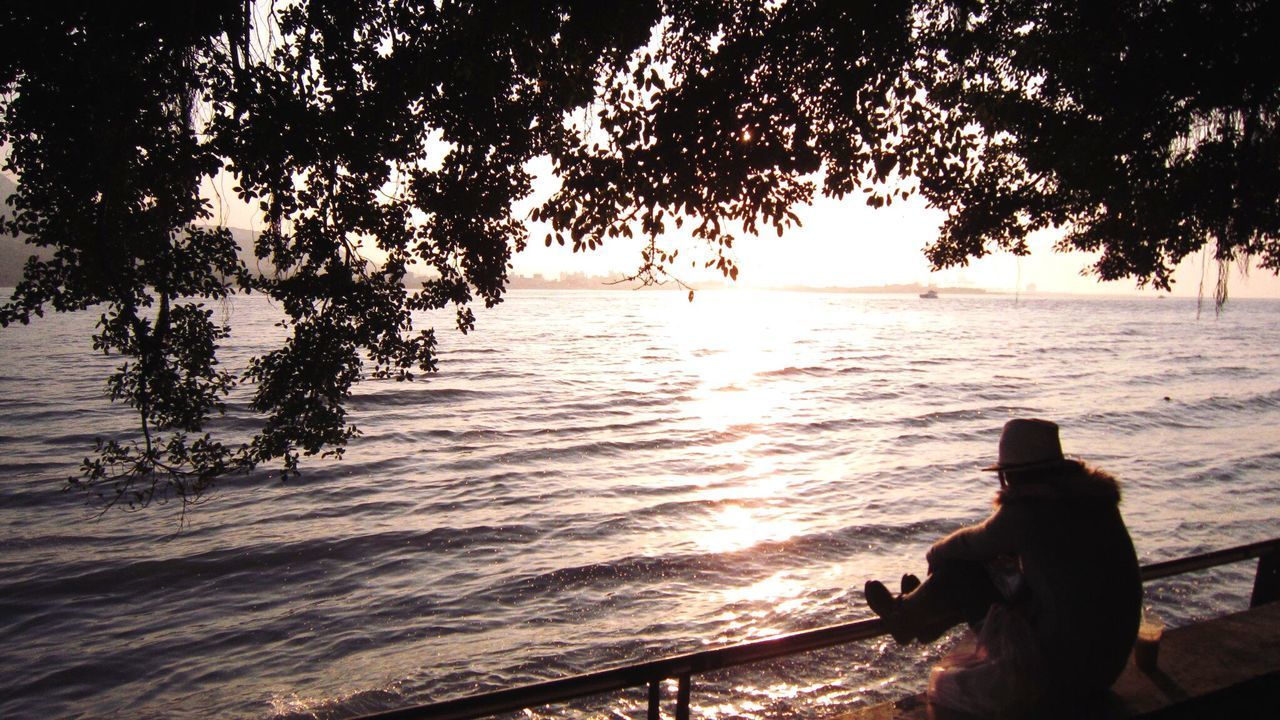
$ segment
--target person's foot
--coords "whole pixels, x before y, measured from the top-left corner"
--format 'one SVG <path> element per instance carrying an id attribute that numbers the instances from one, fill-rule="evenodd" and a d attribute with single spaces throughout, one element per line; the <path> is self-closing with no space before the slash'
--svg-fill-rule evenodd
<path id="1" fill-rule="evenodd" d="M 877 580 L 865 582 L 864 589 L 864 595 L 868 605 L 876 615 L 883 620 L 896 642 L 903 645 L 911 641 L 911 634 L 901 627 L 901 611 L 899 598 L 894 597 L 884 584 Z"/>
<path id="2" fill-rule="evenodd" d="M 903 596 L 909 594 L 918 588 L 921 584 L 920 578 L 913 574 L 907 573 L 902 576 L 901 580 L 900 591 Z"/>
<path id="3" fill-rule="evenodd" d="M 876 579 L 865 583 L 864 588 L 865 599 L 869 606 L 878 616 L 884 618 L 896 613 L 896 600 L 884 584 Z"/>

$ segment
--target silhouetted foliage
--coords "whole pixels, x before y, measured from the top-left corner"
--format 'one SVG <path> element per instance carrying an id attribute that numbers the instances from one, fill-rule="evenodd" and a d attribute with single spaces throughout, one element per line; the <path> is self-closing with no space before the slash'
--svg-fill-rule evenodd
<path id="1" fill-rule="evenodd" d="M 26 322 L 46 309 L 101 311 L 95 347 L 126 359 L 107 384 L 112 397 L 134 407 L 142 423 L 137 443 L 102 442 L 74 483 L 135 505 L 173 494 L 191 501 L 217 476 L 276 460 L 294 472 L 301 455 L 340 452 L 355 430 L 344 411 L 353 384 L 365 375 L 403 379 L 435 369 L 433 330 L 413 327 L 412 311 L 455 307 L 460 331 L 473 328 L 472 302 L 500 303 L 512 254 L 527 243 L 524 220 L 511 207 L 533 191 L 529 161 L 549 157 L 561 185 L 531 216 L 553 228 L 543 240 L 587 251 L 619 235 L 648 238 L 635 276 L 658 282 L 677 257 L 663 233 L 689 224 L 725 276 L 734 277 L 733 232 L 784 231 L 798 202 L 861 191 L 874 207 L 917 192 L 949 215 L 928 255 L 937 267 L 962 264 L 997 247 L 1023 254 L 1027 232 L 1065 226 L 1065 246 L 1102 251 L 1097 274 L 1167 287 L 1172 266 L 1209 242 L 1220 261 L 1255 256 L 1266 269 L 1279 269 L 1276 6 L 1266 2 L 1055 2 L 895 0 L 843 3 L 808 0 L 590 0 L 531 3 L 431 1 L 253 3 L 227 0 L 171 8 L 14 2 L 0 12 L 0 139 L 9 145 L 4 167 L 20 179 L 3 229 L 50 251 L 46 259 L 31 259 L 0 323 Z M 287 340 L 236 375 L 217 364 L 217 344 L 228 335 L 205 305 L 234 293 L 269 294 L 286 312 Z M 201 192 L 201 182 L 222 170 L 237 179 L 236 193 L 261 208 L 265 227 L 254 247 L 262 266 L 247 267 Z M 232 387 L 249 382 L 262 428 L 244 445 L 208 433 Z M 410 290 L 402 282 L 414 262 L 430 267 L 433 278 Z M 374 265 L 361 255 L 370 243 L 387 259 Z"/>
<path id="2" fill-rule="evenodd" d="M 944 143 L 944 162 L 921 174 L 924 197 L 949 213 L 941 238 L 927 253 L 936 266 L 953 265 L 982 254 L 992 245 L 1023 253 L 1027 233 L 1041 228 L 1066 226 L 1063 248 L 1102 252 L 1094 268 L 1101 279 L 1135 278 L 1167 290 L 1174 265 L 1209 242 L 1220 262 L 1254 257 L 1263 268 L 1280 271 L 1280 134 L 1276 133 L 1280 104 L 1280 4 L 1269 2 L 1132 1 L 1109 3 L 1022 2 L 950 3 L 951 12 L 933 14 L 923 50 L 935 58 L 922 82 L 934 103 L 977 125 L 977 134 L 965 143 Z"/>

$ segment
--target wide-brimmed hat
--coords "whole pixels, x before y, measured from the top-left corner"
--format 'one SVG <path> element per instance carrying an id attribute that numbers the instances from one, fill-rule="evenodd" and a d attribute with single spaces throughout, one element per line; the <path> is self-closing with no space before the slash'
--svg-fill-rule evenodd
<path id="1" fill-rule="evenodd" d="M 1014 419 L 1007 422 L 1004 426 L 999 444 L 998 462 L 982 469 L 988 471 L 1014 471 L 1038 469 L 1056 466 L 1066 462 L 1061 448 L 1058 425 L 1050 421 L 1038 419 Z"/>

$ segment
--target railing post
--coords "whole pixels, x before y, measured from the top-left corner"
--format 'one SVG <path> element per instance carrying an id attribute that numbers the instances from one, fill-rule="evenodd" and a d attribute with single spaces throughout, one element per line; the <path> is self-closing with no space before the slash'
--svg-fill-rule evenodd
<path id="1" fill-rule="evenodd" d="M 660 692 L 662 679 L 655 678 L 649 681 L 648 692 L 648 709 L 647 716 L 648 720 L 660 720 L 661 716 L 660 705 Z"/>
<path id="2" fill-rule="evenodd" d="M 1280 550 L 1273 550 L 1259 557 L 1253 590 L 1251 596 L 1250 607 L 1254 607 L 1280 599 Z"/>
<path id="3" fill-rule="evenodd" d="M 691 678 L 690 674 L 681 674 L 679 678 L 676 714 L 676 720 L 689 720 L 690 713 Z"/>

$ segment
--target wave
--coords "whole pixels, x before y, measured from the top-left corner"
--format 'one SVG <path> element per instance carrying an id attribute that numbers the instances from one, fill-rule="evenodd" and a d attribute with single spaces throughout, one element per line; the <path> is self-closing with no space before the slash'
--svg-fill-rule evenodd
<path id="1" fill-rule="evenodd" d="M 348 408 L 354 413 L 397 407 L 422 406 L 436 405 L 465 400 L 483 400 L 504 395 L 493 390 L 485 390 L 466 388 L 438 388 L 423 384 L 423 386 L 394 391 L 382 391 L 375 393 L 353 395 L 348 402 Z"/>
<path id="2" fill-rule="evenodd" d="M 405 697 L 398 691 L 398 683 L 392 683 L 385 687 L 356 691 L 335 697 L 305 697 L 294 693 L 286 694 L 276 693 L 271 698 L 271 712 L 269 716 L 272 720 L 313 720 L 317 718 L 362 716 L 406 705 Z"/>
<path id="3" fill-rule="evenodd" d="M 757 573 L 773 574 L 790 569 L 810 567 L 814 564 L 847 558 L 858 549 L 877 544 L 890 545 L 918 539 L 935 539 L 951 528 L 947 521 L 927 520 L 903 525 L 866 524 L 849 526 L 777 540 L 767 540 L 731 552 L 685 551 L 655 555 L 631 554 L 609 560 L 559 567 L 541 572 L 518 574 L 476 592 L 456 598 L 449 604 L 461 606 L 473 603 L 509 604 L 528 598 L 581 593 L 584 589 L 600 594 L 638 582 L 677 585 L 686 582 L 700 582 L 715 587 L 726 579 L 743 577 L 745 568 L 754 567 Z"/>
<path id="4" fill-rule="evenodd" d="M 1156 428 L 1175 429 L 1189 429 L 1217 427 L 1222 418 L 1248 416 L 1280 409 L 1280 389 L 1237 396 L 1213 395 L 1195 400 L 1176 400 L 1170 397 L 1152 397 L 1149 406 L 1131 409 L 1095 412 L 1090 415 L 1091 420 L 1119 429 L 1134 431 Z"/>
<path id="5" fill-rule="evenodd" d="M 789 366 L 784 368 L 756 373 L 756 377 L 764 378 L 783 377 L 824 377 L 860 374 L 874 371 L 870 368 L 858 365 L 834 365 L 808 366 Z"/>
<path id="6" fill-rule="evenodd" d="M 172 557 L 103 564 L 96 560 L 75 560 L 61 563 L 55 577 L 25 577 L 20 583 L 4 582 L 5 592 L 12 599 L 47 599 L 61 597 L 93 596 L 109 588 L 114 593 L 163 586 L 169 591 L 215 584 L 223 579 L 281 573 L 299 575 L 316 572 L 314 563 L 351 563 L 353 567 L 360 567 L 387 553 L 428 553 L 465 552 L 474 548 L 525 544 L 543 535 L 547 530 L 533 526 L 512 524 L 502 526 L 442 527 L 424 531 L 389 531 L 329 539 L 315 539 L 236 546 Z M 45 542 L 46 538 L 35 538 L 32 542 Z"/>

